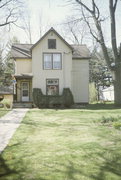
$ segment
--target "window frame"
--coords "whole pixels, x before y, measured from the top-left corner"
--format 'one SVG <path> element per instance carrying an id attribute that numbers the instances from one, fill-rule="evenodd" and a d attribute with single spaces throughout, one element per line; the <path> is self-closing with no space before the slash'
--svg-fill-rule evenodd
<path id="1" fill-rule="evenodd" d="M 57 53 L 49 52 L 44 52 L 43 55 L 43 70 L 62 70 L 62 53 L 58 52 Z M 57 68 L 53 68 L 53 58 L 53 54 L 60 54 L 60 68 L 59 69 Z M 46 69 L 44 65 L 44 55 L 46 54 L 50 54 L 51 56 L 51 66 L 52 68 L 50 68 Z"/>
<path id="2" fill-rule="evenodd" d="M 46 95 L 49 96 L 55 96 L 59 95 L 59 79 L 57 78 L 47 78 L 46 81 Z M 57 95 L 48 95 L 47 92 L 47 86 L 56 86 L 54 85 L 48 85 L 47 82 L 49 80 L 57 80 L 58 82 L 58 90 Z"/>

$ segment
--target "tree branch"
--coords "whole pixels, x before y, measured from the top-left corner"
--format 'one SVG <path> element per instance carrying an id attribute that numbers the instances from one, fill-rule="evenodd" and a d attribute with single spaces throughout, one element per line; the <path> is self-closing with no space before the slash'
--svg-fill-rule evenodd
<path id="1" fill-rule="evenodd" d="M 74 32 L 72 27 L 70 27 L 70 30 L 75 39 L 78 44 L 79 44 L 78 38 L 77 37 L 75 33 Z"/>
<path id="2" fill-rule="evenodd" d="M 117 48 L 116 35 L 116 31 L 115 16 L 115 11 L 114 7 L 116 7 L 117 1 L 118 0 L 115 1 L 115 5 L 113 7 L 113 0 L 109 0 L 109 7 L 110 11 L 111 25 L 111 35 L 112 47 L 115 59 L 116 61 L 118 58 L 118 52 Z"/>
<path id="3" fill-rule="evenodd" d="M 82 6 L 89 12 L 92 14 L 94 12 L 92 10 L 88 8 L 85 4 L 80 1 L 82 0 L 75 0 L 76 2 Z"/>
<path id="4" fill-rule="evenodd" d="M 2 8 L 10 3 L 12 0 L 8 0 L 10 1 L 7 1 L 3 4 L 0 6 L 0 8 Z M 1 3 L 2 1 L 3 0 L 0 1 Z"/>
<path id="5" fill-rule="evenodd" d="M 118 0 L 115 0 L 114 6 L 113 7 L 115 12 L 117 4 Z"/>
<path id="6" fill-rule="evenodd" d="M 14 16 L 16 15 L 15 13 L 12 13 L 15 10 L 15 8 L 12 9 L 10 9 L 9 13 L 6 18 L 4 23 L 0 24 L 0 27 L 14 23 L 17 21 L 18 18 L 17 17 L 15 18 Z M 13 20 L 9 20 L 12 16 Z M 13 17 L 14 17 L 14 18 Z"/>
<path id="7" fill-rule="evenodd" d="M 77 23 L 83 20 L 83 18 L 77 18 L 79 19 L 75 19 L 64 23 L 58 24 L 61 25 L 67 25 L 73 23 Z"/>
<path id="8" fill-rule="evenodd" d="M 93 19 L 96 27 L 97 29 L 98 35 L 99 33 L 99 38 L 95 36 L 93 32 L 92 31 L 91 27 L 88 21 L 85 19 L 88 26 L 90 30 L 91 35 L 96 39 L 96 41 L 100 43 L 103 53 L 103 54 L 108 66 L 108 68 L 111 68 L 110 58 L 108 54 L 107 47 L 106 47 L 102 31 L 101 25 L 96 16 L 96 12 L 91 10 L 84 4 L 80 1 L 78 0 L 80 2 L 79 4 L 90 13 L 91 13 Z M 92 7 L 93 5 L 95 9 L 95 7 L 94 2 L 95 4 L 94 0 L 92 0 Z M 85 18 L 85 16 L 83 10 L 82 12 Z M 100 14 L 100 12 L 98 12 L 98 17 Z M 77 0 L 76 1 L 77 3 Z"/>
<path id="9" fill-rule="evenodd" d="M 97 17 L 95 18 L 99 19 L 100 15 L 100 13 L 99 9 L 95 3 L 95 1 L 93 0 L 93 2 L 94 6 L 97 11 Z M 96 11 L 94 14 L 96 15 Z"/>
<path id="10" fill-rule="evenodd" d="M 100 40 L 96 37 L 92 31 L 91 27 L 88 21 L 85 16 L 83 9 L 83 6 L 82 8 L 82 13 L 84 20 L 86 23 L 92 36 L 94 37 L 94 40 L 95 38 L 97 42 L 100 42 Z"/>
<path id="11" fill-rule="evenodd" d="M 18 20 L 16 19 L 17 20 L 7 22 L 0 24 L 0 27 L 11 24 L 13 24 Z"/>

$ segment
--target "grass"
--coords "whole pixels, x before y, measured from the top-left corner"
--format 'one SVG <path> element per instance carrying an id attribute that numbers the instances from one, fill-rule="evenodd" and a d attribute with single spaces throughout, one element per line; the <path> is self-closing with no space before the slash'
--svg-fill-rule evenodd
<path id="1" fill-rule="evenodd" d="M 8 113 L 10 110 L 4 109 L 5 108 L 0 108 L 0 117 L 1 117 Z"/>
<path id="2" fill-rule="evenodd" d="M 112 126 L 107 126 L 100 124 L 98 120 L 111 117 L 115 119 L 116 118 L 120 117 L 121 109 L 115 108 L 111 105 L 103 106 L 99 105 L 97 106 L 88 106 L 87 109 L 69 109 L 63 110 L 41 109 L 43 110 L 34 109 L 30 110 L 26 115 L 21 125 L 14 135 L 8 146 L 5 150 L 0 156 L 0 180 L 121 180 L 121 131 L 116 129 Z"/>

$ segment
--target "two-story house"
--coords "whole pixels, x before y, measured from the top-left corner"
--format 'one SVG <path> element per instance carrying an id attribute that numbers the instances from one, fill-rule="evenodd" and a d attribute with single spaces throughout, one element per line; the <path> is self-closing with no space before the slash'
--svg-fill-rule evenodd
<path id="1" fill-rule="evenodd" d="M 12 56 L 15 60 L 15 74 L 14 76 L 16 80 L 16 84 L 14 84 L 14 102 L 32 102 L 32 92 L 33 88 L 41 88 L 43 94 L 51 95 L 62 94 L 63 88 L 69 88 L 72 92 L 74 99 L 74 103 L 89 103 L 89 62 L 90 56 L 89 51 L 85 45 L 71 45 L 66 42 L 52 27 L 38 42 L 33 45 L 31 44 L 14 44 L 12 47 Z"/>

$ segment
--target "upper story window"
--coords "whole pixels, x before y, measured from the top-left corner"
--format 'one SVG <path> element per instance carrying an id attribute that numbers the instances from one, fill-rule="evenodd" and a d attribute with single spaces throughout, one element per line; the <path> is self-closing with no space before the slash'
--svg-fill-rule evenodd
<path id="1" fill-rule="evenodd" d="M 61 53 L 44 53 L 44 57 L 43 61 L 44 65 L 44 69 L 53 69 L 57 70 L 58 69 L 62 69 L 62 60 Z"/>
<path id="2" fill-rule="evenodd" d="M 48 49 L 56 49 L 56 39 L 48 39 Z"/>

